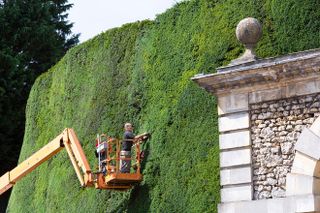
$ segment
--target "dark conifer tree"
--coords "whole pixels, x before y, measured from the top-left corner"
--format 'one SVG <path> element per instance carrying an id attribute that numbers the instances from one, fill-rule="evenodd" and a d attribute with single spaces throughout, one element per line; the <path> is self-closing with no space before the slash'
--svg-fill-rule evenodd
<path id="1" fill-rule="evenodd" d="M 68 49 L 78 43 L 78 34 L 72 34 L 71 29 L 74 24 L 67 22 L 68 15 L 67 11 L 72 7 L 72 4 L 68 4 L 66 0 L 5 0 L 0 2 L 0 176 L 6 171 L 12 168 L 16 165 L 19 155 L 24 133 L 25 113 L 26 102 L 32 85 L 37 76 L 49 69 L 53 65 L 63 56 Z M 0 198 L 0 213 L 5 207 L 6 203 L 6 199 Z"/>

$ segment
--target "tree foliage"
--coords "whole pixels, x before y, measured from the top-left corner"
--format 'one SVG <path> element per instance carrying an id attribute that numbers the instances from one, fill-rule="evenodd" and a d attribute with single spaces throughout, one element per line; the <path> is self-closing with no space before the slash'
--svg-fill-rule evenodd
<path id="1" fill-rule="evenodd" d="M 71 33 L 72 24 L 67 21 L 68 11 L 72 5 L 68 4 L 66 0 L 7 0 L 2 2 L 0 9 L 0 117 L 0 174 L 14 167 L 18 159 L 20 148 L 23 140 L 25 119 L 25 108 L 28 95 L 36 77 L 48 69 L 60 59 L 68 49 L 78 43 L 78 36 Z"/>
<path id="2" fill-rule="evenodd" d="M 242 18 L 249 16 L 257 17 L 262 23 L 264 36 L 256 49 L 260 57 L 268 57 L 286 53 L 320 47 L 320 14 L 316 9 L 320 5 L 317 0 L 300 1 L 292 0 L 281 1 L 273 0 L 195 0 L 180 3 L 159 16 L 155 20 L 130 24 L 106 32 L 83 44 L 71 49 L 60 62 L 38 78 L 31 91 L 27 107 L 26 132 L 20 158 L 21 162 L 67 127 L 73 127 L 82 143 L 92 168 L 96 167 L 96 160 L 93 154 L 95 133 L 105 132 L 114 137 L 122 135 L 122 126 L 124 122 L 130 121 L 134 123 L 136 133 L 147 131 L 151 132 L 152 138 L 144 147 L 147 153 L 143 167 L 144 181 L 129 192 L 97 191 L 93 189 L 81 190 L 66 153 L 62 151 L 53 159 L 45 163 L 15 186 L 8 208 L 9 212 L 108 212 L 216 212 L 219 201 L 219 158 L 216 101 L 212 96 L 191 82 L 190 77 L 198 73 L 213 73 L 217 67 L 227 64 L 243 52 L 243 47 L 236 41 L 235 27 Z"/>

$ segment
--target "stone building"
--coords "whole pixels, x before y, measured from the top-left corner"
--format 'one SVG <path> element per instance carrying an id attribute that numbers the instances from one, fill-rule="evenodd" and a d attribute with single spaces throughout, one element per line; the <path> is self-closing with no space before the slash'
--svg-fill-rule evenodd
<path id="1" fill-rule="evenodd" d="M 229 66 L 220 68 L 213 74 L 195 76 L 191 79 L 218 98 L 219 127 L 221 202 L 218 209 L 219 213 L 236 213 L 240 212 L 271 213 L 320 212 L 320 118 L 320 49 L 310 50 L 273 58 L 263 59 L 257 59 L 254 52 L 255 46 L 261 36 L 261 27 L 257 20 L 252 18 L 247 18 L 239 23 L 237 30 L 237 37 L 246 47 L 246 53 L 241 57 L 231 62 Z"/>

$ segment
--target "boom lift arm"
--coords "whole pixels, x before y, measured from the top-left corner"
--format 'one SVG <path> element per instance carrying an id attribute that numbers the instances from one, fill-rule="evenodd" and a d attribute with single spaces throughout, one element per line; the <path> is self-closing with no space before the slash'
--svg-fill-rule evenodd
<path id="1" fill-rule="evenodd" d="M 67 127 L 61 134 L 27 159 L 21 163 L 16 167 L 12 170 L 6 173 L 0 177 L 0 195 L 9 189 L 22 178 L 31 172 L 39 166 L 44 162 L 49 159 L 60 151 L 65 147 L 82 187 L 93 187 L 94 185 L 93 175 L 88 162 L 85 155 L 80 143 L 73 129 Z"/>
<path id="2" fill-rule="evenodd" d="M 140 156 L 140 143 L 148 138 L 150 134 L 146 133 L 136 136 L 134 140 L 135 148 L 135 158 L 128 158 L 120 156 L 120 149 L 121 141 L 111 138 L 105 142 L 107 149 L 105 153 L 106 158 L 104 163 L 106 169 L 105 173 L 101 172 L 101 171 L 93 173 L 90 167 L 81 145 L 73 129 L 67 127 L 62 133 L 12 170 L 0 177 L 0 195 L 9 189 L 21 179 L 60 151 L 65 147 L 67 152 L 82 187 L 94 187 L 98 189 L 117 190 L 127 190 L 132 188 L 137 183 L 142 182 L 142 176 L 140 168 L 141 159 Z M 119 162 L 124 161 L 136 161 L 135 168 L 128 173 L 122 173 L 119 168 Z"/>

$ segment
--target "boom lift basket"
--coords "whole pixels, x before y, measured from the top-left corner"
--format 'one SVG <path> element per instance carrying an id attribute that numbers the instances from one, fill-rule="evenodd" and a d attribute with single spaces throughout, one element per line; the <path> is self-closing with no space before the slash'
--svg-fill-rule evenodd
<path id="1" fill-rule="evenodd" d="M 143 177 L 142 178 L 141 170 L 140 141 L 138 141 L 132 146 L 131 157 L 123 156 L 121 154 L 121 147 L 122 141 L 112 138 L 108 138 L 106 142 L 106 150 L 104 160 L 101 160 L 99 164 L 99 171 L 100 171 L 97 175 L 97 182 L 96 187 L 101 189 L 105 189 L 124 190 L 132 188 L 136 184 L 142 181 Z M 130 171 L 125 173 L 121 171 L 121 164 L 128 162 L 130 166 Z M 104 170 L 106 172 L 100 172 Z M 104 136 L 104 134 L 99 137 Z M 101 141 L 100 139 L 97 141 Z M 105 167 L 106 168 L 100 168 Z"/>

